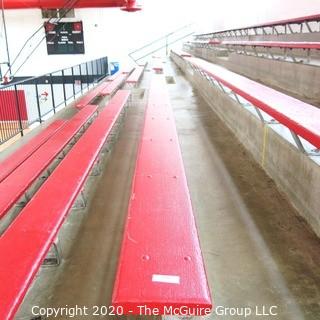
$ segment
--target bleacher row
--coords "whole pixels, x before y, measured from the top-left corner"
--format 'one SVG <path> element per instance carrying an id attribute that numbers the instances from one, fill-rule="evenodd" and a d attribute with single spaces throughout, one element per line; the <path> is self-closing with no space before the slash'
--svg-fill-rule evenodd
<path id="1" fill-rule="evenodd" d="M 195 35 L 193 40 L 184 43 L 184 49 L 188 51 L 191 50 L 193 54 L 198 55 L 200 49 L 205 49 L 202 53 L 203 57 L 214 56 L 225 57 L 232 53 L 248 55 L 276 60 L 283 60 L 287 62 L 301 63 L 309 65 L 320 66 L 319 15 L 311 15 L 297 18 L 276 21 L 254 25 L 247 27 L 216 31 L 209 33 Z"/>
<path id="2" fill-rule="evenodd" d="M 97 86 L 81 99 L 77 102 L 76 107 L 80 109 L 90 104 L 90 102 L 97 98 L 101 97 L 110 96 L 123 84 L 132 85 L 134 86 L 138 84 L 142 74 L 146 66 L 144 65 L 124 71 L 119 71 Z"/>
<path id="3" fill-rule="evenodd" d="M 110 138 L 119 121 L 130 96 L 130 91 L 117 89 L 126 81 L 129 85 L 137 84 L 144 70 L 144 65 L 128 72 L 120 72 L 104 81 L 83 97 L 76 105 L 77 113 L 70 120 L 56 120 L 1 164 L 2 172 L 0 184 L 0 217 L 4 219 L 24 195 L 22 209 L 10 217 L 0 236 L 0 315 L 3 320 L 13 319 L 29 288 L 52 246 L 56 249 L 56 238 L 71 209 L 80 201 L 80 208 L 84 208 L 86 202 L 83 191 L 87 178 L 93 171 L 108 148 Z M 141 314 L 140 304 L 153 308 L 157 306 L 162 314 L 166 314 L 166 308 L 186 306 L 197 309 L 197 315 L 209 314 L 212 306 L 185 174 L 172 111 L 163 75 L 157 75 L 152 81 L 136 165 L 126 227 L 124 233 L 117 275 L 111 304 L 118 307 L 126 314 Z M 98 96 L 113 96 L 102 109 L 92 103 Z M 41 185 L 31 190 L 31 185 L 39 179 Z M 157 74 L 163 66 L 158 62 L 154 70 Z M 136 274 L 137 281 L 132 280 L 132 271 Z M 172 206 L 173 196 L 175 200 Z"/>
<path id="4" fill-rule="evenodd" d="M 305 97 L 304 92 L 310 93 L 310 100 L 316 100 L 317 82 L 316 77 L 320 63 L 320 41 L 301 41 L 305 39 L 316 39 L 319 34 L 319 15 L 308 16 L 271 22 L 237 29 L 217 31 L 211 33 L 194 35 L 194 40 L 185 43 L 184 47 L 187 52 L 172 52 L 174 56 L 182 61 L 209 81 L 211 85 L 216 86 L 227 93 L 244 107 L 253 106 L 257 114 L 262 121 L 267 121 L 264 117 L 282 124 L 288 129 L 296 145 L 302 152 L 312 155 L 317 155 L 319 148 L 319 108 L 269 87 L 265 84 L 277 86 L 284 89 L 283 92 L 295 94 L 300 97 Z M 264 58 L 271 58 L 277 62 L 269 64 L 262 59 L 251 59 L 251 55 Z M 299 82 L 298 70 L 302 73 L 303 81 Z M 268 70 L 274 66 L 281 71 Z M 312 146 L 306 145 L 300 138 L 307 141 Z M 298 66 L 302 64 L 310 64 L 304 68 Z M 293 63 L 289 65 L 285 63 L 281 65 L 282 61 Z M 229 68 L 237 72 L 233 72 L 225 68 Z M 244 54 L 247 58 L 240 58 Z M 211 63 L 202 59 L 209 59 Z M 308 85 L 308 92 L 304 87 Z M 290 41 L 295 38 L 299 41 Z M 259 34 L 258 29 L 263 30 Z M 254 73 L 255 68 L 258 72 Z"/>
<path id="5" fill-rule="evenodd" d="M 315 65 L 319 66 L 320 62 L 320 42 L 290 41 L 256 41 L 252 40 L 248 41 L 241 40 L 225 40 L 221 41 L 217 39 L 212 40 L 196 40 L 185 43 L 185 48 L 190 50 L 201 48 L 216 52 L 218 55 L 223 53 L 224 51 L 228 53 L 233 52 L 248 55 L 252 55 L 265 58 L 269 58 L 278 60 L 281 59 L 290 62 L 298 62 L 310 65 Z"/>
<path id="6" fill-rule="evenodd" d="M 301 137 L 313 145 L 315 149 L 320 149 L 320 109 L 312 105 L 308 104 L 290 96 L 240 75 L 225 68 L 214 64 L 180 51 L 172 51 L 173 57 L 180 59 L 190 66 L 194 70 L 198 72 L 211 81 L 215 81 L 219 84 L 228 88 L 231 92 L 244 99 L 244 104 L 248 102 L 274 119 L 289 129 L 297 138 Z M 297 146 L 304 148 L 301 144 Z M 241 103 L 238 97 L 237 102 Z"/>
<path id="7" fill-rule="evenodd" d="M 124 232 L 118 267 L 113 293 L 112 302 L 114 306 L 123 308 L 124 314 L 141 315 L 140 307 L 157 308 L 160 315 L 168 314 L 171 307 L 177 308 L 179 314 L 183 314 L 182 307 L 192 310 L 196 310 L 197 315 L 208 315 L 211 310 L 211 300 L 195 222 L 173 114 L 165 81 L 163 75 L 153 77 L 151 82 L 143 129 L 139 146 L 128 212 L 128 216 Z M 157 64 L 156 74 L 161 66 Z"/>
<path id="8" fill-rule="evenodd" d="M 138 84 L 144 70 L 144 65 L 128 72 L 119 72 L 101 83 L 79 100 L 76 106 L 77 113 L 69 120 L 56 120 L 31 139 L 22 147 L 0 163 L 0 298 L 0 317 L 5 320 L 13 319 L 26 293 L 51 247 L 55 245 L 55 240 L 60 229 L 70 210 L 77 202 L 77 197 L 81 198 L 84 185 L 91 171 L 99 164 L 100 158 L 107 150 L 113 132 L 121 119 L 130 96 L 130 90 L 117 90 L 125 83 L 132 85 Z M 108 96 L 112 97 L 106 105 L 100 110 L 97 105 L 91 104 L 98 96 Z"/>
<path id="9" fill-rule="evenodd" d="M 196 40 L 189 43 L 196 45 L 209 46 L 249 46 L 254 47 L 277 48 L 296 49 L 309 50 L 311 49 L 316 50 L 320 50 L 320 42 L 308 42 L 302 41 L 298 42 L 288 41 L 246 41 L 226 40 L 222 41 L 216 40 L 212 40 L 202 41 Z"/>

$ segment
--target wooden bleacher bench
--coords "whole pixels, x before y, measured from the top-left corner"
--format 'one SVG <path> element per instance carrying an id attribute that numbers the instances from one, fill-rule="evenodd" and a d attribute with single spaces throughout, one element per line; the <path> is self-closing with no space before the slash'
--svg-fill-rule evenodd
<path id="1" fill-rule="evenodd" d="M 201 41 L 197 40 L 199 41 L 195 41 L 189 42 L 196 45 L 199 44 L 219 45 L 232 46 L 240 46 L 263 47 L 278 48 L 297 49 L 309 49 L 320 50 L 320 42 L 308 42 L 302 41 L 298 42 L 288 41 L 248 41 L 226 40 L 222 41 L 216 40 Z M 184 56 L 184 54 L 179 52 L 176 50 L 174 51 L 181 56 Z"/>
<path id="2" fill-rule="evenodd" d="M 281 25 L 283 26 L 287 24 L 298 24 L 311 21 L 319 21 L 320 19 L 320 14 L 314 14 L 316 15 L 311 15 L 293 18 L 281 20 L 273 21 L 261 24 L 251 25 L 253 26 L 248 27 L 248 28 L 267 27 L 277 26 Z"/>
<path id="3" fill-rule="evenodd" d="M 220 45 L 221 43 L 221 41 L 219 40 L 212 40 L 208 41 L 209 44 L 214 45 Z"/>
<path id="4" fill-rule="evenodd" d="M 199 58 L 192 57 L 190 58 L 183 58 L 192 66 L 197 68 L 221 83 L 246 100 L 291 130 L 296 134 L 303 138 L 319 149 L 320 147 L 320 109 L 312 105 L 306 103 L 266 86 L 256 82 L 222 67 L 208 62 Z"/>
<path id="5" fill-rule="evenodd" d="M 162 73 L 163 72 L 163 68 L 162 63 L 157 63 L 157 64 L 153 66 L 153 70 L 157 73 Z"/>
<path id="6" fill-rule="evenodd" d="M 136 69 L 133 67 L 129 67 L 129 68 L 121 70 L 121 73 L 129 75 Z"/>
<path id="7" fill-rule="evenodd" d="M 125 80 L 131 72 L 132 72 L 133 68 L 129 68 L 131 69 L 120 71 L 120 70 L 111 76 L 108 77 L 105 81 L 101 83 L 88 93 L 81 98 L 77 103 L 76 106 L 78 109 L 82 109 L 84 107 L 88 105 L 96 98 L 100 96 L 105 96 L 114 94 L 115 91 L 123 84 Z"/>
<path id="8" fill-rule="evenodd" d="M 191 54 L 181 50 L 175 50 L 176 54 L 177 54 L 182 57 L 191 57 L 192 55 Z"/>
<path id="9" fill-rule="evenodd" d="M 131 68 L 120 70 L 119 70 L 115 73 L 107 78 L 107 81 L 114 81 L 119 75 L 124 74 L 131 74 L 134 70 L 134 69 L 132 66 Z"/>
<path id="10" fill-rule="evenodd" d="M 156 72 L 154 73 L 158 73 L 161 74 L 163 71 L 163 63 L 161 57 L 155 56 L 153 56 L 153 58 L 152 69 Z"/>
<path id="11" fill-rule="evenodd" d="M 221 45 L 222 42 L 219 40 L 193 40 L 195 41 L 190 41 L 187 43 L 190 47 L 190 45 L 193 47 L 209 47 L 219 45 Z M 178 50 L 174 50 L 176 53 L 182 57 L 188 57 L 183 54 L 181 54 Z"/>
<path id="12" fill-rule="evenodd" d="M 210 41 L 206 40 L 195 40 L 188 42 L 189 44 L 196 45 L 196 46 L 199 45 L 206 45 L 210 43 Z M 177 51 L 176 49 L 175 51 Z"/>
<path id="13" fill-rule="evenodd" d="M 302 49 L 304 50 L 309 49 L 320 50 L 320 42 L 295 42 L 289 41 L 285 42 L 281 41 L 222 41 L 221 43 L 222 45 L 237 46 L 241 46 L 262 47 L 276 48 L 297 49 Z"/>
<path id="14" fill-rule="evenodd" d="M 154 76 L 151 84 L 143 131 L 140 140 L 140 145 L 137 158 L 127 218 L 118 265 L 112 300 L 112 305 L 123 308 L 124 314 L 142 315 L 139 306 L 144 305 L 151 308 L 158 308 L 161 315 L 167 313 L 166 308 L 186 306 L 200 308 L 207 308 L 207 312 L 211 310 L 211 301 L 194 217 L 175 124 L 166 86 L 163 77 Z M 199 315 L 204 313 L 203 309 Z"/>
<path id="15" fill-rule="evenodd" d="M 108 84 L 108 82 L 102 82 L 89 92 L 85 95 L 76 103 L 76 107 L 79 109 L 81 109 L 90 104 L 90 102 L 99 96 L 99 95 Z"/>
<path id="16" fill-rule="evenodd" d="M 101 96 L 108 96 L 112 95 L 115 91 L 121 87 L 126 80 L 128 76 L 128 74 L 126 73 L 120 73 L 113 81 L 109 82 L 107 82 L 107 84 L 100 93 Z"/>
<path id="17" fill-rule="evenodd" d="M 126 82 L 128 84 L 136 85 L 138 84 L 143 73 L 145 68 L 145 66 L 137 66 L 135 69 L 127 79 Z"/>
<path id="18" fill-rule="evenodd" d="M 100 152 L 106 141 L 130 94 L 130 91 L 119 91 L 111 100 L 106 108 L 101 112 L 93 123 L 82 136 L 46 181 L 10 226 L 0 238 L 0 295 L 1 299 L 0 308 L 1 320 L 12 320 L 42 262 L 45 258 L 77 196 L 81 191 L 90 171 L 98 158 Z"/>
<path id="19" fill-rule="evenodd" d="M 67 145 L 93 116 L 97 111 L 97 106 L 87 106 L 70 119 L 61 129 L 28 158 L 8 176 L 0 184 L 0 219 L 4 217 L 6 214 L 26 192 L 28 189 L 52 162 L 63 150 Z"/>
<path id="20" fill-rule="evenodd" d="M 110 81 L 114 81 L 121 73 L 121 72 L 119 69 L 117 72 L 112 75 L 109 76 L 106 80 L 110 82 Z"/>
<path id="21" fill-rule="evenodd" d="M 11 155 L 5 159 L 0 163 L 0 182 L 2 181 L 10 174 L 20 165 L 31 155 L 42 145 L 47 141 L 65 124 L 65 120 L 60 119 L 53 122 L 25 144 Z"/>

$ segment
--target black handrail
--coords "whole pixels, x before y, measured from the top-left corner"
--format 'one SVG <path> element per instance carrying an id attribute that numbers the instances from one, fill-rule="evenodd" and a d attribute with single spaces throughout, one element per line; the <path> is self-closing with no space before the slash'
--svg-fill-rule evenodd
<path id="1" fill-rule="evenodd" d="M 103 57 L 98 59 L 93 60 L 39 76 L 26 78 L 19 81 L 11 82 L 0 87 L 0 145 L 9 140 L 18 134 L 23 136 L 26 129 L 31 125 L 35 123 L 41 123 L 46 120 L 49 114 L 54 114 L 59 107 L 63 107 L 76 98 L 78 94 L 82 94 L 84 89 L 89 89 L 90 85 L 96 83 L 108 75 L 109 71 L 108 66 L 108 57 Z"/>

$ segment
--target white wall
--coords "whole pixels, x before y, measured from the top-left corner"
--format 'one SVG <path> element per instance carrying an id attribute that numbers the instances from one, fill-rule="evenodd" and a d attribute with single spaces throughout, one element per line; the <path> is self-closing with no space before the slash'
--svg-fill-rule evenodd
<path id="1" fill-rule="evenodd" d="M 84 34 L 86 55 L 47 55 L 46 43 L 44 39 L 42 43 L 18 74 L 19 75 L 36 75 L 43 74 L 47 72 L 61 69 L 64 67 L 74 65 L 79 63 L 85 61 L 108 55 L 108 48 L 110 47 L 107 40 L 107 33 L 102 29 L 104 26 L 102 22 L 105 19 L 104 14 L 112 14 L 106 10 L 101 11 L 92 9 L 88 10 L 76 10 L 76 20 L 83 20 L 84 24 Z M 6 11 L 6 15 L 7 27 L 11 60 L 13 60 L 26 40 L 42 25 L 45 20 L 41 18 L 41 11 L 36 9 L 29 9 L 27 10 L 10 10 Z M 42 28 L 35 38 L 30 43 L 24 51 L 24 53 L 14 66 L 14 71 L 25 59 L 38 42 L 44 37 L 44 28 Z M 1 55 L 3 58 L 4 50 L 4 40 L 2 31 L 1 43 Z"/>
<path id="2" fill-rule="evenodd" d="M 207 12 L 207 17 L 209 17 L 212 12 L 211 19 L 211 24 L 207 25 L 203 23 L 202 28 L 204 31 L 208 31 L 224 29 L 229 29 L 235 27 L 243 27 L 255 24 L 278 20 L 286 19 L 308 15 L 316 14 L 320 14 L 320 0 L 267 0 L 263 1 L 253 0 L 243 0 L 239 1 L 233 0 L 223 0 L 212 7 L 212 11 Z M 204 2 L 211 3 L 216 1 L 203 0 L 199 0 Z"/>
<path id="3" fill-rule="evenodd" d="M 223 0 L 219 1 L 209 0 L 186 1 L 182 0 L 142 0 L 143 9 L 141 12 L 131 13 L 124 12 L 117 8 L 111 9 L 82 9 L 76 10 L 76 20 L 83 20 L 86 55 L 79 55 L 47 56 L 45 40 L 18 75 L 36 75 L 61 68 L 106 55 L 110 56 L 110 60 L 120 61 L 126 65 L 128 52 L 150 41 L 190 22 L 197 22 L 196 31 L 201 32 L 249 25 L 262 22 L 275 20 L 311 14 L 320 13 L 320 0 L 269 0 L 264 2 L 255 0 Z M 15 57 L 24 42 L 44 21 L 41 17 L 41 11 L 36 9 L 10 10 L 5 11 L 8 28 L 9 42 L 11 58 Z M 1 61 L 5 60 L 3 29 L 1 24 L 0 29 L 0 47 Z M 18 65 L 22 63 L 31 47 L 19 61 Z M 37 40 L 44 36 L 43 29 Z"/>

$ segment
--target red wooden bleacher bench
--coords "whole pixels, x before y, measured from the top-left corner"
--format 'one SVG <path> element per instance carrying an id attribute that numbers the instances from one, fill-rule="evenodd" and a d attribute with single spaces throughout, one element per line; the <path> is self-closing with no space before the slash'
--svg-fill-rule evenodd
<path id="1" fill-rule="evenodd" d="M 105 80 L 107 81 L 102 82 L 98 85 L 92 90 L 81 98 L 77 103 L 76 106 L 78 109 L 82 109 L 84 107 L 88 105 L 95 99 L 100 96 L 106 96 L 114 94 L 119 87 L 123 84 L 125 80 L 131 72 L 132 72 L 133 68 L 129 68 L 129 69 L 121 71 L 120 70 L 111 76 L 110 76 Z"/>
<path id="2" fill-rule="evenodd" d="M 131 74 L 134 70 L 134 68 L 132 67 L 128 67 L 130 68 L 119 70 L 115 73 L 107 78 L 107 81 L 114 81 L 119 75 L 124 74 Z"/>
<path id="3" fill-rule="evenodd" d="M 209 43 L 209 41 L 207 40 L 193 40 L 195 41 L 190 41 L 189 44 L 196 46 L 201 46 L 208 45 Z"/>
<path id="4" fill-rule="evenodd" d="M 217 45 L 221 44 L 221 41 L 219 40 L 193 40 L 195 41 L 191 41 L 187 43 L 195 46 L 204 46 L 213 45 Z M 180 53 L 179 54 L 182 56 Z M 176 49 L 175 51 L 177 51 Z"/>
<path id="5" fill-rule="evenodd" d="M 221 43 L 222 45 L 233 46 L 241 46 L 262 47 L 275 48 L 296 49 L 302 49 L 304 50 L 309 49 L 320 50 L 320 42 L 295 42 L 289 41 L 285 42 L 281 41 L 222 41 Z"/>
<path id="6" fill-rule="evenodd" d="M 153 57 L 153 61 L 152 68 L 155 72 L 156 73 L 162 73 L 163 71 L 163 63 L 161 58 L 159 57 Z"/>
<path id="7" fill-rule="evenodd" d="M 129 68 L 123 69 L 122 68 L 121 73 L 129 75 L 136 69 L 133 67 L 127 67 Z"/>
<path id="8" fill-rule="evenodd" d="M 191 43 L 195 45 L 201 44 L 202 45 L 215 45 L 226 46 L 230 47 L 231 46 L 254 47 L 274 48 L 291 49 L 314 50 L 320 50 L 320 42 L 308 42 L 302 41 L 298 42 L 288 41 L 239 41 L 233 40 L 231 41 L 227 40 L 223 41 L 215 40 L 211 40 L 207 41 L 192 41 Z M 181 53 L 177 52 L 181 56 L 185 56 Z"/>
<path id="9" fill-rule="evenodd" d="M 90 102 L 91 102 L 98 97 L 103 90 L 108 84 L 108 82 L 102 82 L 89 92 L 82 97 L 81 98 L 76 104 L 77 109 L 81 109 L 90 104 Z"/>
<path id="10" fill-rule="evenodd" d="M 207 42 L 212 45 L 217 45 L 221 44 L 221 41 L 219 40 L 211 40 Z"/>
<path id="11" fill-rule="evenodd" d="M 109 81 L 114 81 L 121 73 L 121 72 L 119 69 L 117 72 L 112 75 L 108 76 L 106 80 Z"/>
<path id="12" fill-rule="evenodd" d="M 129 74 L 127 73 L 119 73 L 118 75 L 113 81 L 107 82 L 107 84 L 99 94 L 102 96 L 108 96 L 112 95 L 116 91 L 123 85 L 127 78 Z"/>
<path id="13" fill-rule="evenodd" d="M 277 26 L 282 25 L 283 26 L 287 24 L 300 24 L 305 22 L 314 21 L 319 21 L 320 19 L 320 14 L 314 14 L 316 15 L 311 15 L 293 18 L 281 20 L 273 21 L 261 24 L 251 25 L 253 26 L 247 27 L 249 28 L 266 27 Z"/>
<path id="14" fill-rule="evenodd" d="M 171 56 L 174 55 L 176 57 L 180 57 L 178 58 L 184 59 L 182 58 L 192 57 L 192 55 L 188 53 L 183 52 L 185 51 L 178 50 L 174 49 L 176 50 L 171 50 L 170 54 Z"/>
<path id="15" fill-rule="evenodd" d="M 106 81 L 102 83 L 85 96 L 77 103 L 76 107 L 80 109 L 88 105 L 91 101 L 100 96 L 110 96 L 114 94 L 124 83 L 131 71 L 123 72 L 118 71 L 117 73 L 110 77 Z"/>
<path id="16" fill-rule="evenodd" d="M 133 85 L 137 85 L 139 82 L 141 78 L 145 68 L 145 66 L 137 66 L 135 69 L 126 80 L 126 84 Z"/>
<path id="17" fill-rule="evenodd" d="M 2 161 L 0 163 L 0 182 L 2 181 L 10 174 L 30 156 L 42 145 L 47 141 L 65 124 L 65 120 L 60 119 L 53 121 L 50 125 L 43 129 L 36 136 L 31 139 L 24 145 L 12 154 Z"/>
<path id="18" fill-rule="evenodd" d="M 198 58 L 192 57 L 190 58 L 184 58 L 190 65 L 202 71 L 234 92 L 288 128 L 293 132 L 306 140 L 318 149 L 320 148 L 320 109 L 312 105 L 306 103 L 266 86 L 256 82 L 222 67 Z"/>
<path id="19" fill-rule="evenodd" d="M 26 193 L 28 189 L 41 175 L 58 156 L 77 134 L 97 112 L 97 106 L 87 106 L 70 119 L 59 131 L 46 142 L 43 144 L 18 167 L 0 183 L 0 219 L 4 217 L 7 213 L 18 201 Z"/>
<path id="20" fill-rule="evenodd" d="M 163 68 L 162 64 L 158 63 L 160 64 L 158 64 L 154 66 L 153 65 L 153 70 L 157 73 L 162 73 L 163 72 Z"/>
<path id="21" fill-rule="evenodd" d="M 191 54 L 181 50 L 174 50 L 174 52 L 178 55 L 182 57 L 191 57 L 192 55 Z"/>
<path id="22" fill-rule="evenodd" d="M 130 93 L 129 91 L 119 91 L 111 100 L 106 108 L 101 112 L 93 123 L 82 136 L 30 201 L 10 226 L 0 238 L 0 295 L 1 299 L 0 308 L 1 320 L 13 320 L 19 306 L 22 302 L 26 293 L 51 246 L 54 242 L 59 230 L 78 195 L 81 191 L 86 179 L 98 158 L 100 153 L 118 118 L 125 105 Z"/>
<path id="23" fill-rule="evenodd" d="M 194 217 L 176 129 L 164 78 L 154 76 L 151 84 L 143 131 L 141 135 L 128 212 L 118 264 L 117 274 L 113 291 L 112 304 L 125 315 L 148 315 L 147 310 L 143 310 L 138 306 L 144 306 L 159 311 L 158 315 L 170 314 L 170 308 L 182 315 L 181 307 L 196 308 L 201 315 L 210 313 L 212 305 Z"/>

